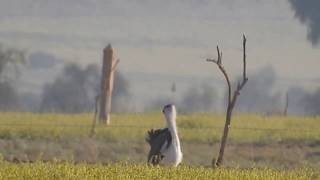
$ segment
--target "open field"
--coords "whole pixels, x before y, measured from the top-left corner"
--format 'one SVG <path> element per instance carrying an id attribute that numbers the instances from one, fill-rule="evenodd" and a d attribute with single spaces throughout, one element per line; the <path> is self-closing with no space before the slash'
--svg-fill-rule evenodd
<path id="1" fill-rule="evenodd" d="M 249 142 L 269 142 L 292 141 L 319 141 L 320 137 L 320 132 L 317 128 L 320 124 L 320 117 L 290 117 L 249 115 L 235 115 L 232 124 L 229 140 L 236 143 Z M 0 113 L 0 138 L 6 138 L 17 137 L 30 139 L 39 138 L 51 139 L 67 137 L 87 137 L 89 133 L 92 121 L 93 114 L 81 114 L 73 115 L 51 114 L 15 113 Z M 96 138 L 100 138 L 106 141 L 131 140 L 143 142 L 147 130 L 153 127 L 156 128 L 163 127 L 165 123 L 162 114 L 158 113 L 148 113 L 144 114 L 135 114 L 113 115 L 110 127 L 98 126 Z M 224 116 L 211 114 L 193 114 L 191 115 L 179 115 L 177 123 L 182 141 L 189 142 L 219 142 L 224 123 Z"/>
<path id="2" fill-rule="evenodd" d="M 225 168 L 213 169 L 198 167 L 181 166 L 177 168 L 163 167 L 153 167 L 145 165 L 121 164 L 121 163 L 105 165 L 97 164 L 93 165 L 83 164 L 79 164 L 75 165 L 70 163 L 47 163 L 37 162 L 32 164 L 28 163 L 17 164 L 4 162 L 0 162 L 0 179 L 193 179 L 241 179 L 270 179 L 293 180 L 311 180 L 320 178 L 319 173 L 312 169 L 305 169 L 285 170 L 281 171 L 272 169 L 251 169 Z"/>
<path id="3" fill-rule="evenodd" d="M 63 160 L 76 162 L 105 163 L 124 161 L 132 163 L 145 163 L 148 147 L 144 140 L 147 129 L 163 127 L 165 123 L 161 113 L 130 114 L 112 115 L 112 126 L 106 127 L 99 125 L 95 137 L 88 138 L 93 114 L 80 114 L 74 115 L 52 114 L 14 113 L 0 113 L 0 152 L 6 161 L 25 162 L 40 160 Z M 249 115 L 235 115 L 232 124 L 225 156 L 225 165 L 229 167 L 235 167 L 250 168 L 255 167 L 283 169 L 291 169 L 305 167 L 320 168 L 320 131 L 316 128 L 320 126 L 320 117 L 292 117 Z M 183 164 L 195 166 L 209 166 L 213 157 L 218 154 L 219 142 L 223 127 L 224 115 L 206 114 L 192 114 L 190 115 L 179 115 L 177 120 L 182 143 L 184 158 Z"/>

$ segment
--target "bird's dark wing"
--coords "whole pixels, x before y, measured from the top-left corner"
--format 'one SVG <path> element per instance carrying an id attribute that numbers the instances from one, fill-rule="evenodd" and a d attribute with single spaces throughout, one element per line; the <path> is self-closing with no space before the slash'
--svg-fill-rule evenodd
<path id="1" fill-rule="evenodd" d="M 150 162 L 150 160 L 153 165 L 160 164 L 158 163 L 162 160 L 163 156 L 161 153 L 161 150 L 163 147 L 167 149 L 171 145 L 172 139 L 172 137 L 168 128 L 163 128 L 165 129 L 156 129 L 158 130 L 150 129 L 152 130 L 148 131 L 148 135 L 146 139 L 150 146 L 150 150 L 148 156 L 148 162 Z M 167 145 L 164 147 L 165 143 Z"/>

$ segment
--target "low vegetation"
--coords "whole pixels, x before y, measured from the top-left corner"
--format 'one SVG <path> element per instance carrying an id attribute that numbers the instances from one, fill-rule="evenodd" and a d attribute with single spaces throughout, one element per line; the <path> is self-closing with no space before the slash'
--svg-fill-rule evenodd
<path id="1" fill-rule="evenodd" d="M 241 169 L 237 168 L 227 169 L 223 168 L 213 169 L 198 167 L 181 166 L 177 168 L 163 167 L 153 167 L 141 164 L 137 165 L 120 163 L 105 165 L 97 164 L 93 165 L 83 164 L 61 163 L 46 163 L 38 162 L 30 164 L 29 163 L 15 164 L 1 161 L 0 164 L 0 179 L 142 179 L 210 179 L 268 179 L 295 180 L 307 180 L 319 178 L 319 173 L 311 169 L 299 169 L 282 171 L 271 169 Z"/>
<path id="2" fill-rule="evenodd" d="M 55 160 L 80 163 L 115 163 L 119 162 L 138 163 L 145 163 L 149 148 L 144 140 L 147 129 L 163 127 L 165 123 L 162 114 L 158 113 L 126 114 L 112 114 L 112 124 L 108 127 L 97 125 L 96 133 L 93 137 L 89 137 L 93 114 L 88 114 L 43 114 L 7 112 L 0 114 L 0 153 L 7 162 L 33 162 L 41 160 L 51 162 Z M 316 129 L 320 124 L 320 117 L 310 117 L 245 115 L 235 114 L 230 132 L 225 155 L 225 166 L 234 168 L 238 167 L 245 168 L 271 168 L 284 170 L 308 167 L 319 169 L 320 165 L 320 132 Z M 196 113 L 198 114 L 179 115 L 177 121 L 180 135 L 182 139 L 182 148 L 184 156 L 183 167 L 188 165 L 205 167 L 210 166 L 212 158 L 218 154 L 220 138 L 222 134 L 224 122 L 224 115 L 204 113 Z M 11 167 L 16 165 L 6 164 Z"/>
<path id="3" fill-rule="evenodd" d="M 317 128 L 320 124 L 320 117 L 291 117 L 273 116 L 247 115 L 235 115 L 233 124 L 230 133 L 230 140 L 237 143 L 250 142 L 259 142 L 300 141 L 318 141 L 320 138 L 320 132 Z M 87 137 L 90 131 L 93 114 L 79 114 L 75 115 L 55 114 L 14 113 L 0 113 L 0 138 L 8 138 L 15 137 L 32 139 L 37 138 L 43 138 L 52 139 L 68 137 Z M 143 114 L 122 114 L 112 116 L 112 124 L 107 127 L 101 125 L 96 128 L 96 137 L 109 141 L 115 141 L 130 140 L 143 142 L 147 130 L 154 127 L 155 128 L 163 127 L 165 123 L 162 114 L 158 113 L 147 113 Z M 219 141 L 223 129 L 224 119 L 224 115 L 208 114 L 193 114 L 189 115 L 180 115 L 177 121 L 180 135 L 183 142 L 205 142 L 210 143 Z"/>

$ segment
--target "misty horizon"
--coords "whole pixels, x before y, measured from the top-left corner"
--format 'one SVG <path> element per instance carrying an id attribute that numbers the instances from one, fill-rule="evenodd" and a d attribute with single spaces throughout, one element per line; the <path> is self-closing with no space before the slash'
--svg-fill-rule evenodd
<path id="1" fill-rule="evenodd" d="M 316 93 L 320 83 L 319 58 L 319 13 L 313 8 L 320 4 L 315 0 L 304 3 L 295 0 L 271 1 L 264 0 L 260 1 L 254 0 L 239 2 L 232 0 L 225 1 L 221 0 L 146 2 L 122 0 L 118 1 L 106 1 L 98 0 L 93 2 L 84 0 L 78 1 L 46 1 L 27 0 L 22 2 L 17 0 L 5 1 L 0 1 L 0 42 L 3 47 L 10 48 L 15 48 L 24 52 L 26 56 L 26 65 L 20 69 L 21 76 L 12 83 L 20 94 L 29 95 L 25 99 L 43 94 L 44 87 L 49 84 L 53 84 L 57 78 L 63 76 L 63 69 L 70 63 L 78 64 L 83 69 L 92 64 L 98 66 L 99 71 L 102 60 L 102 49 L 110 42 L 121 60 L 118 69 L 128 83 L 131 104 L 129 109 L 133 111 L 144 111 L 146 107 L 158 106 L 166 100 L 170 102 L 173 96 L 170 89 L 174 82 L 177 86 L 177 91 L 174 99 L 184 108 L 194 112 L 199 110 L 184 107 L 190 101 L 202 101 L 203 97 L 209 90 L 213 92 L 214 101 L 197 105 L 207 110 L 220 111 L 224 109 L 223 102 L 225 87 L 225 83 L 218 69 L 213 65 L 205 62 L 205 58 L 216 58 L 215 46 L 219 45 L 224 54 L 223 59 L 226 68 L 233 81 L 241 74 L 241 61 L 242 57 L 241 40 L 242 32 L 246 35 L 248 40 L 247 53 L 249 84 L 253 75 L 256 79 L 263 78 L 269 74 L 258 75 L 268 67 L 270 73 L 274 74 L 274 79 L 270 85 L 266 84 L 267 91 L 263 93 L 269 100 L 278 99 L 281 108 L 284 94 L 292 89 L 301 88 L 305 94 Z M 296 109 L 300 107 L 296 105 L 292 105 Z M 190 99 L 191 95 L 197 99 Z M 265 84 L 256 83 L 260 86 Z"/>

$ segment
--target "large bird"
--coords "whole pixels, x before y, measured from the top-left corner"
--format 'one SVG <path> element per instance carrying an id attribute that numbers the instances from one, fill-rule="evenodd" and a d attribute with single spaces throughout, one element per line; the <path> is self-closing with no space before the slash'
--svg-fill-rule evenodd
<path id="1" fill-rule="evenodd" d="M 162 129 L 156 129 L 158 130 L 151 129 L 148 133 L 146 140 L 150 146 L 150 150 L 148 156 L 148 163 L 152 163 L 154 165 L 160 164 L 177 166 L 182 160 L 182 154 L 176 124 L 176 117 L 177 115 L 175 106 L 171 104 L 164 106 L 163 111 L 166 121 L 167 127 Z"/>

